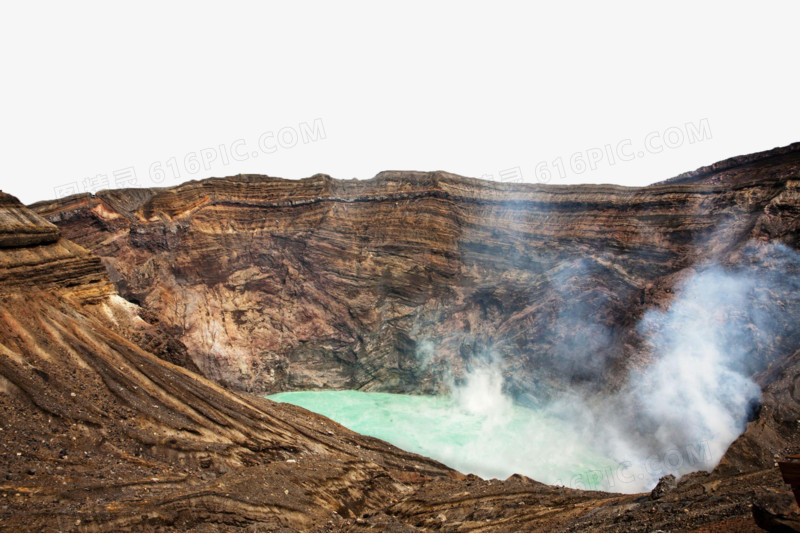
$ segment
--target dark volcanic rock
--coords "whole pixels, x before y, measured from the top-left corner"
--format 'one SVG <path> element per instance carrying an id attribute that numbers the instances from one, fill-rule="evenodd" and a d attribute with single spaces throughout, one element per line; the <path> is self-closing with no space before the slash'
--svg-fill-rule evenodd
<path id="1" fill-rule="evenodd" d="M 670 474 L 665 476 L 660 479 L 655 488 L 651 491 L 650 496 L 651 500 L 655 500 L 659 499 L 669 492 L 673 490 L 677 487 L 677 480 L 675 476 Z"/>
<path id="2" fill-rule="evenodd" d="M 800 510 L 792 492 L 769 489 L 761 489 L 756 492 L 753 502 L 753 515 L 758 526 L 770 532 L 800 532 Z"/>

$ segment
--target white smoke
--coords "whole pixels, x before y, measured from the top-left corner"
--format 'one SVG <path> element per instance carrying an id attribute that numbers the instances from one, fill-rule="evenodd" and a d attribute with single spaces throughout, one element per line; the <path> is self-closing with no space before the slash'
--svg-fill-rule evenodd
<path id="1" fill-rule="evenodd" d="M 450 383 L 451 394 L 436 428 L 424 431 L 426 444 L 436 439 L 436 446 L 419 450 L 459 470 L 488 478 L 505 478 L 516 473 L 521 473 L 540 481 L 559 484 L 565 478 L 573 485 L 579 485 L 573 479 L 573 471 L 580 472 L 599 468 L 612 470 L 617 465 L 597 454 L 570 434 L 570 430 L 563 422 L 542 410 L 533 410 L 517 405 L 503 390 L 504 372 L 502 360 L 490 354 L 480 356 L 471 361 L 462 381 Z"/>
<path id="2" fill-rule="evenodd" d="M 751 246 L 745 252 L 741 267 L 724 269 L 718 265 L 704 266 L 677 288 L 675 297 L 666 310 L 649 310 L 637 326 L 650 355 L 650 364 L 631 371 L 625 385 L 617 391 L 600 395 L 575 390 L 557 396 L 537 412 L 549 421 L 559 421 L 564 430 L 543 442 L 538 434 L 541 419 L 533 418 L 528 427 L 501 433 L 507 441 L 484 461 L 497 471 L 498 460 L 506 461 L 503 472 L 517 472 L 536 478 L 551 459 L 547 455 L 568 455 L 587 446 L 606 458 L 613 459 L 615 467 L 588 465 L 577 460 L 574 474 L 559 480 L 539 480 L 581 488 L 633 492 L 650 490 L 661 476 L 713 469 L 733 441 L 743 432 L 760 399 L 760 389 L 750 377 L 764 368 L 776 354 L 767 354 L 768 341 L 796 338 L 793 322 L 784 318 L 799 306 L 798 253 L 781 245 Z M 503 390 L 502 358 L 479 357 L 460 383 L 451 387 L 452 395 L 462 409 L 485 416 L 495 423 L 509 420 L 514 403 Z M 479 458 L 473 471 L 482 474 Z"/>
<path id="3" fill-rule="evenodd" d="M 489 362 L 477 364 L 467 372 L 462 384 L 451 386 L 452 395 L 458 406 L 467 413 L 486 417 L 489 424 L 493 425 L 498 422 L 506 420 L 513 407 L 513 400 L 503 392 L 504 381 L 500 361 L 493 357 Z"/>
<path id="4" fill-rule="evenodd" d="M 747 359 L 753 348 L 753 341 L 741 335 L 731 335 L 731 330 L 747 328 L 747 308 L 758 303 L 754 291 L 756 281 L 747 275 L 728 273 L 716 267 L 702 272 L 692 278 L 666 312 L 650 311 L 641 323 L 655 349 L 655 362 L 639 376 L 633 375 L 631 399 L 641 407 L 642 414 L 654 427 L 653 436 L 662 449 L 678 444 L 709 442 L 711 457 L 703 468 L 713 468 L 729 446 L 744 430 L 750 407 L 760 399 L 760 389 L 744 372 Z"/>

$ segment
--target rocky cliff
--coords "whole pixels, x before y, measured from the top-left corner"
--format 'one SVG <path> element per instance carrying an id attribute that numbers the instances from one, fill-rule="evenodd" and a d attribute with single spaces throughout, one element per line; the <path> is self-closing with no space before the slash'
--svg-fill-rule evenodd
<path id="1" fill-rule="evenodd" d="M 669 301 L 672 289 L 689 269 L 711 259 L 728 265 L 747 242 L 773 240 L 797 248 L 800 146 L 732 160 L 682 176 L 669 183 L 636 189 L 605 185 L 566 186 L 493 183 L 437 172 L 385 172 L 367 181 L 340 181 L 321 174 L 299 181 L 249 175 L 199 181 L 167 189 L 107 191 L 36 204 L 31 208 L 102 259 L 120 295 L 148 310 L 186 346 L 205 376 L 235 389 L 256 392 L 322 388 L 352 388 L 401 392 L 439 391 L 449 375 L 460 376 L 471 359 L 495 353 L 506 363 L 509 389 L 521 397 L 534 398 L 567 382 L 593 387 L 615 387 L 630 368 L 649 359 L 634 328 L 645 310 Z M 767 347 L 771 359 L 786 347 Z M 547 384 L 532 392 L 531 384 Z"/>

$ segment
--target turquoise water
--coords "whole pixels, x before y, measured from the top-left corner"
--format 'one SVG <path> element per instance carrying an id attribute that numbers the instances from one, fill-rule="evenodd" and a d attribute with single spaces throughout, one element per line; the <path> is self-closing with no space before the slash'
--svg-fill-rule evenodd
<path id="1" fill-rule="evenodd" d="M 497 396 L 429 396 L 347 391 L 305 391 L 281 393 L 269 396 L 271 400 L 297 405 L 326 416 L 356 432 L 382 439 L 403 449 L 430 457 L 464 473 L 473 473 L 484 478 L 505 478 L 517 472 L 542 482 L 586 489 L 625 490 L 614 486 L 614 475 L 620 464 L 593 452 L 586 444 L 576 443 L 575 437 L 561 421 Z"/>

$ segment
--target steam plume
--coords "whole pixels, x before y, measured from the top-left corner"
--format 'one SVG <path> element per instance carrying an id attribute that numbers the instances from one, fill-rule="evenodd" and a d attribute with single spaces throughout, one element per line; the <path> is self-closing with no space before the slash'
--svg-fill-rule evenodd
<path id="1" fill-rule="evenodd" d="M 597 453 L 613 460 L 612 469 L 607 465 L 588 466 L 576 460 L 576 471 L 566 479 L 541 481 L 585 488 L 629 492 L 648 491 L 664 474 L 682 475 L 692 471 L 713 469 L 732 442 L 744 431 L 747 423 L 757 412 L 761 391 L 751 377 L 778 356 L 796 350 L 797 328 L 791 317 L 800 316 L 800 260 L 796 252 L 780 244 L 748 245 L 738 257 L 735 268 L 712 264 L 700 267 L 680 285 L 668 309 L 648 311 L 637 327 L 651 361 L 646 367 L 632 370 L 625 384 L 618 391 L 599 393 L 577 388 L 556 394 L 539 412 L 549 421 L 558 421 L 565 431 L 551 437 L 553 446 L 542 448 L 535 439 L 539 418 L 515 434 L 518 443 L 504 443 L 497 452 L 507 456 L 504 472 L 519 472 L 535 477 L 542 473 L 547 454 L 570 454 L 587 444 Z M 509 420 L 513 401 L 503 389 L 503 359 L 494 354 L 477 356 L 462 381 L 451 385 L 452 396 L 464 410 L 481 412 L 494 424 Z M 606 332 L 588 316 L 565 318 L 576 324 L 588 324 L 601 339 L 609 339 Z M 577 365 L 586 365 L 586 353 L 576 353 Z M 492 464 L 491 472 L 497 472 L 497 454 L 485 461 Z M 563 347 L 559 347 L 560 357 L 570 357 Z M 477 474 L 481 467 L 480 460 L 474 462 Z"/>

